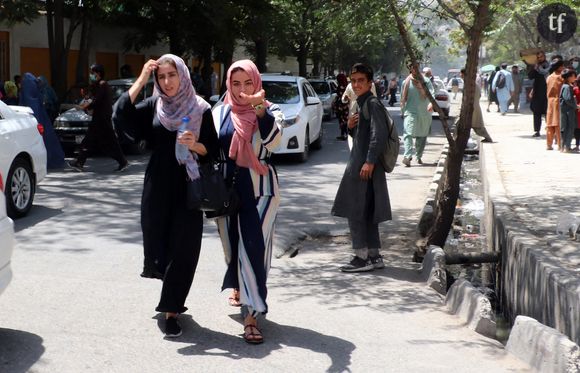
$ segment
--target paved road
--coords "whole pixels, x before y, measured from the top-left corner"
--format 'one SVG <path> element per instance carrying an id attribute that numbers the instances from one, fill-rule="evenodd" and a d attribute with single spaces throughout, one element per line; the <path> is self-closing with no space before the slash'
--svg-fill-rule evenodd
<path id="1" fill-rule="evenodd" d="M 446 312 L 440 296 L 419 281 L 416 264 L 411 262 L 413 231 L 444 140 L 440 135 L 430 138 L 424 160 L 433 164 L 409 168 L 398 167 L 388 178 L 395 220 L 382 226 L 383 246 L 388 268 L 368 274 L 341 274 L 337 268 L 351 256 L 345 221 L 330 217 L 329 210 L 347 158 L 346 143 L 335 140 L 337 124 L 327 121 L 324 147 L 303 164 L 280 162 L 279 168 L 283 197 L 277 230 L 283 242 L 300 237 L 300 231 L 316 235 L 297 244 L 298 256 L 274 258 L 269 280 L 269 315 L 263 323 L 265 344 L 251 347 L 241 340 L 242 325 L 236 309 L 227 306 L 227 294 L 219 291 L 225 266 L 215 228 L 207 222 L 199 267 L 187 303 L 189 312 L 182 316 L 184 335 L 176 340 L 163 340 L 158 316 L 155 311 L 160 289 L 159 281 L 142 279 L 138 276 L 142 259 L 139 208 L 145 157 L 131 157 L 132 166 L 126 174 L 113 174 L 115 162 L 107 159 L 89 160 L 87 172 L 80 174 L 69 171 L 53 172 L 41 185 L 34 208 L 29 216 L 16 222 L 18 243 L 13 258 L 14 280 L 0 299 L 0 372 L 7 372 L 229 372 L 503 372 L 526 371 L 524 365 L 505 353 L 501 344 L 470 331 Z"/>

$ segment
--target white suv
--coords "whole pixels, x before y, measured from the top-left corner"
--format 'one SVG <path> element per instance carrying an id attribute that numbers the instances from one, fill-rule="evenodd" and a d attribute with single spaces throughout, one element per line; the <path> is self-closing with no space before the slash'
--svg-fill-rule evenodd
<path id="1" fill-rule="evenodd" d="M 10 263 L 14 245 L 14 239 L 13 222 L 6 214 L 6 210 L 4 193 L 3 178 L 1 171 L 0 173 L 0 295 L 5 289 L 11 280 L 12 274 Z"/>

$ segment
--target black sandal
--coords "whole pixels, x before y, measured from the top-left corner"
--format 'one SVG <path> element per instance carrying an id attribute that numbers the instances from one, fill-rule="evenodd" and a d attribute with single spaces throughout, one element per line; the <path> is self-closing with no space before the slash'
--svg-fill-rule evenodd
<path id="1" fill-rule="evenodd" d="M 259 344 L 263 343 L 263 337 L 260 330 L 257 326 L 252 324 L 247 324 L 249 325 L 244 326 L 244 339 L 247 343 L 252 344 Z M 250 329 L 248 333 L 247 329 L 250 328 Z M 257 331 L 257 333 L 255 332 L 253 331 Z"/>

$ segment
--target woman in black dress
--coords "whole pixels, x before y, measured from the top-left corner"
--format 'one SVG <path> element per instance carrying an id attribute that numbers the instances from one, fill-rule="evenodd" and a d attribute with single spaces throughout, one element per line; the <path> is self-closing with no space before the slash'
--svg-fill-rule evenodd
<path id="1" fill-rule="evenodd" d="M 145 173 L 141 207 L 141 221 L 145 259 L 142 277 L 163 279 L 161 295 L 156 311 L 165 313 L 165 333 L 167 337 L 181 336 L 181 328 L 177 320 L 178 314 L 188 310 L 184 305 L 192 283 L 200 252 L 203 226 L 202 211 L 186 209 L 186 180 L 199 178 L 198 164 L 209 161 L 217 154 L 218 142 L 209 104 L 196 95 L 186 66 L 182 59 L 168 53 L 157 60 L 150 60 L 145 64 L 139 77 L 128 91 L 120 97 L 115 106 L 114 120 L 117 125 L 129 132 L 144 131 L 140 135 L 148 139 L 152 149 L 151 157 Z M 136 98 L 153 73 L 155 88 L 153 96 L 135 105 Z M 186 131 L 178 137 L 177 130 L 181 128 L 184 116 L 189 118 Z M 180 153 L 177 149 L 182 145 L 186 145 L 190 152 Z"/>

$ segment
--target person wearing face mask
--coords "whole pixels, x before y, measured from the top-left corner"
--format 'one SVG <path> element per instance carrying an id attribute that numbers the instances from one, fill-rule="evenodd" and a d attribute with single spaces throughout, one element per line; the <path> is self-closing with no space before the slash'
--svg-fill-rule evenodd
<path id="1" fill-rule="evenodd" d="M 203 230 L 203 211 L 187 209 L 186 204 L 187 179 L 194 180 L 200 178 L 199 165 L 217 159 L 218 142 L 209 104 L 196 94 L 185 62 L 179 57 L 168 53 L 158 59 L 146 62 L 139 76 L 129 90 L 121 95 L 117 101 L 113 117 L 115 124 L 130 132 L 140 132 L 151 144 L 151 155 L 145 173 L 141 204 L 141 225 L 143 237 L 144 259 L 142 277 L 162 279 L 163 283 L 159 302 L 155 310 L 164 314 L 165 337 L 172 338 L 182 335 L 182 329 L 177 316 L 186 311 L 185 302 L 191 287 L 200 254 Z M 154 94 L 135 105 L 136 98 L 154 73 Z M 178 136 L 184 117 L 188 117 L 187 129 Z M 184 154 L 178 150 L 182 144 L 190 151 Z"/>
<path id="2" fill-rule="evenodd" d="M 79 107 L 82 110 L 92 110 L 92 118 L 86 135 L 80 145 L 79 153 L 75 161 L 68 163 L 70 167 L 79 172 L 83 171 L 86 160 L 93 152 L 100 151 L 114 159 L 118 162 L 118 166 L 115 171 L 121 172 L 127 169 L 129 164 L 122 151 L 112 124 L 112 92 L 108 84 L 104 79 L 105 75 L 105 71 L 103 66 L 99 64 L 93 64 L 90 69 L 90 88 L 92 99 L 84 101 Z"/>
<path id="3" fill-rule="evenodd" d="M 268 312 L 266 281 L 271 263 L 275 223 L 280 197 L 277 173 L 274 166 L 270 161 L 271 154 L 276 151 L 281 140 L 284 117 L 279 108 L 266 100 L 266 93 L 262 88 L 261 76 L 255 64 L 249 60 L 241 60 L 233 63 L 228 70 L 226 83 L 227 91 L 223 105 L 214 109 L 213 114 L 219 137 L 219 146 L 226 158 L 225 169 L 226 175 L 235 177 L 235 186 L 241 201 L 240 210 L 234 215 L 218 219 L 217 224 L 226 260 L 227 268 L 221 290 L 233 289 L 229 302 L 231 306 L 241 306 L 244 328 L 244 340 L 251 344 L 261 344 L 264 339 L 261 331 L 258 327 L 258 318 Z"/>

